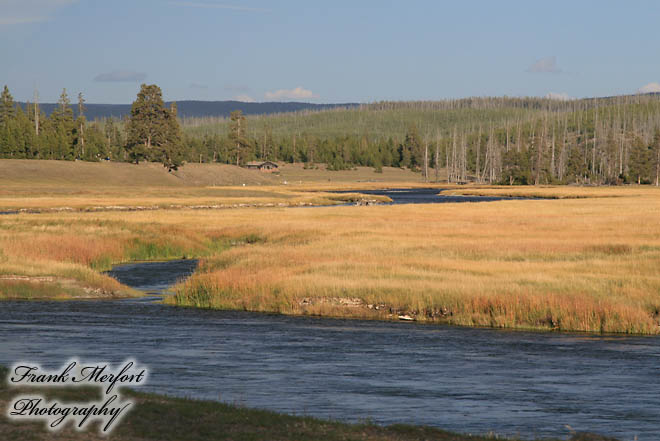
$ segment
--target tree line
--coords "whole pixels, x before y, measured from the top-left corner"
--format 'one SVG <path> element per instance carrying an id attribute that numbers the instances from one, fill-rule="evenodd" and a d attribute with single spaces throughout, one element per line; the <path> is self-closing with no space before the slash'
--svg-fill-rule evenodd
<path id="1" fill-rule="evenodd" d="M 660 98 L 647 95 L 564 101 L 536 98 L 479 98 L 426 102 L 381 102 L 350 108 L 264 116 L 246 117 L 238 110 L 228 118 L 178 119 L 175 102 L 167 109 L 157 85 L 142 85 L 128 118 L 120 120 L 111 118 L 89 122 L 84 117 L 84 98 L 78 94 L 78 116 L 74 119 L 67 93 L 63 91 L 56 110 L 48 117 L 40 111 L 38 103 L 29 103 L 25 112 L 15 104 L 6 85 L 0 99 L 0 156 L 6 158 L 27 158 L 68 160 L 159 161 L 171 171 L 185 162 L 216 162 L 241 165 L 253 159 L 304 163 L 311 167 L 322 163 L 333 171 L 365 165 L 381 172 L 383 166 L 404 167 L 418 171 L 427 181 L 440 180 L 439 170 L 445 169 L 442 178 L 452 182 L 474 182 L 511 184 L 598 184 L 647 183 L 658 185 L 660 178 Z"/>
<path id="2" fill-rule="evenodd" d="M 170 169 L 175 169 L 185 160 L 181 128 L 177 118 L 175 102 L 168 110 L 164 105 L 160 89 L 154 85 L 143 85 L 132 108 L 130 117 L 121 122 L 111 118 L 99 121 L 87 122 L 85 115 L 85 101 L 82 94 L 78 94 L 78 116 L 74 117 L 66 89 L 61 93 L 56 109 L 49 115 L 43 114 L 37 102 L 27 104 L 25 111 L 15 103 L 7 85 L 0 95 L 0 157 L 18 159 L 80 160 L 90 161 L 111 160 L 132 162 L 147 161 L 158 161 Z"/>

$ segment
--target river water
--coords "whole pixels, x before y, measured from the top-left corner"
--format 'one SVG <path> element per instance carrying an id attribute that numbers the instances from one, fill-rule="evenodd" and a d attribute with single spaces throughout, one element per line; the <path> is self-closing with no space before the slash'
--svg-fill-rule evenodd
<path id="1" fill-rule="evenodd" d="M 282 316 L 232 311 L 218 311 L 171 307 L 158 303 L 159 295 L 139 299 L 53 302 L 0 302 L 0 364 L 9 365 L 22 360 L 57 369 L 69 358 L 117 363 L 131 357 L 150 368 L 149 382 L 141 390 L 198 398 L 211 399 L 286 412 L 351 421 L 370 419 L 381 424 L 402 423 L 430 425 L 466 433 L 495 432 L 502 435 L 530 437 L 568 437 L 570 429 L 595 432 L 628 440 L 660 440 L 660 338 L 501 331 L 399 322 L 383 322 Z M 194 271 L 195 260 L 120 265 L 110 273 L 120 281 L 150 294 L 163 293 L 170 284 Z"/>
<path id="2" fill-rule="evenodd" d="M 517 332 L 406 323 L 327 319 L 168 307 L 148 297 L 118 301 L 6 302 L 0 303 L 0 363 L 8 365 L 20 360 L 36 362 L 56 369 L 69 358 L 118 363 L 131 356 L 152 370 L 146 390 L 189 397 L 219 400 L 286 412 L 353 421 L 370 418 L 379 423 L 425 424 L 462 432 L 483 433 L 492 430 L 500 434 L 528 436 L 567 436 L 569 424 L 574 429 L 618 436 L 622 439 L 657 440 L 660 434 L 660 338 Z M 113 276 L 146 292 L 157 292 L 194 269 L 194 260 L 117 266 Z"/>
<path id="3" fill-rule="evenodd" d="M 335 193 L 356 193 L 387 196 L 392 200 L 391 204 L 413 204 L 444 203 L 485 202 L 518 199 L 531 199 L 529 198 L 501 197 L 497 196 L 455 196 L 439 194 L 443 189 L 441 188 L 401 188 L 399 189 L 371 190 L 351 190 L 335 191 Z"/>

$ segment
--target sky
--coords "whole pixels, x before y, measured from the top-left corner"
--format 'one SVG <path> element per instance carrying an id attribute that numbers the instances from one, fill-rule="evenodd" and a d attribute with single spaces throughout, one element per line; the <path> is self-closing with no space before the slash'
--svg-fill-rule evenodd
<path id="1" fill-rule="evenodd" d="M 660 1 L 555 0 L 551 1 L 331 0 L 0 0 L 0 86 L 7 84 L 15 100 L 31 100 L 36 87 L 41 102 L 55 102 L 65 87 L 73 101 L 80 91 L 88 103 L 132 103 L 142 83 L 160 85 L 166 100 L 302 101 L 320 103 L 366 102 L 386 100 L 432 100 L 478 96 L 548 96 L 563 99 L 660 91 L 660 27 Z"/>

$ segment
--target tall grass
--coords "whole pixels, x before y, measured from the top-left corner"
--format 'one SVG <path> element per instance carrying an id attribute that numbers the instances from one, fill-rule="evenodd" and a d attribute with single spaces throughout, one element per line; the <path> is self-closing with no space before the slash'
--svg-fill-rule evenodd
<path id="1" fill-rule="evenodd" d="M 660 191 L 653 188 L 622 188 L 615 197 L 405 206 L 337 207 L 306 209 L 174 210 L 131 212 L 75 213 L 5 216 L 0 224 L 0 275 L 54 275 L 100 284 L 111 283 L 97 272 L 112 263 L 132 259 L 162 259 L 187 256 L 203 258 L 197 274 L 175 288 L 177 294 L 166 300 L 171 304 L 209 308 L 228 308 L 296 314 L 313 314 L 393 319 L 406 315 L 421 321 L 438 321 L 457 325 L 654 334 L 660 332 L 660 223 Z M 573 189 L 553 188 L 555 196 L 567 196 Z"/>
<path id="2" fill-rule="evenodd" d="M 297 314 L 313 314 L 384 318 L 406 315 L 425 321 L 440 321 L 459 325 L 602 332 L 659 333 L 660 299 L 660 227 L 652 220 L 660 214 L 660 193 L 626 198 L 548 201 L 512 201 L 484 204 L 318 209 L 295 213 L 278 212 L 261 222 L 256 216 L 249 222 L 265 234 L 267 242 L 234 249 L 205 263 L 206 270 L 180 285 L 169 303 L 210 308 L 229 308 Z M 306 242 L 292 244 L 276 239 L 292 231 L 308 232 Z M 235 222 L 243 220 L 244 213 L 231 213 Z"/>

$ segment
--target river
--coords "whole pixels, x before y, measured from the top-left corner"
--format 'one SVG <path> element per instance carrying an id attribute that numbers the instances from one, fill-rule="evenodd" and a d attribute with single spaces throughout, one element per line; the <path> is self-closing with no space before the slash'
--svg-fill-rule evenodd
<path id="1" fill-rule="evenodd" d="M 568 425 L 579 431 L 591 431 L 627 439 L 658 440 L 660 424 L 660 338 L 519 332 L 406 323 L 296 317 L 229 311 L 218 311 L 171 307 L 157 303 L 157 297 L 111 301 L 3 302 L 0 311 L 0 363 L 8 365 L 20 360 L 40 363 L 54 369 L 70 358 L 118 363 L 131 356 L 151 369 L 149 383 L 140 389 L 180 396 L 211 399 L 286 412 L 353 421 L 369 419 L 382 424 L 403 423 L 431 425 L 460 432 L 481 433 L 492 431 L 500 434 L 532 437 L 569 435 Z M 173 262 L 119 265 L 112 274 L 120 280 L 146 292 L 159 292 L 194 269 L 195 261 L 187 260 Z"/>
<path id="2" fill-rule="evenodd" d="M 441 192 L 448 189 L 436 188 L 393 188 L 395 189 L 375 190 L 351 190 L 333 191 L 336 193 L 358 193 L 370 195 L 375 195 L 388 196 L 392 201 L 390 204 L 396 205 L 401 204 L 417 204 L 440 203 L 490 202 L 504 200 L 527 199 L 532 198 L 493 196 L 475 196 L 443 195 Z"/>

